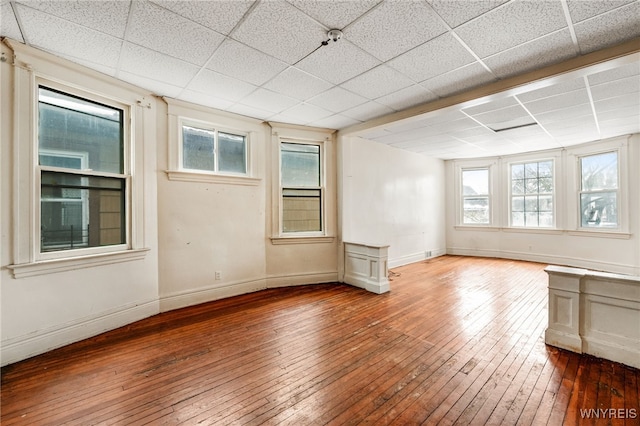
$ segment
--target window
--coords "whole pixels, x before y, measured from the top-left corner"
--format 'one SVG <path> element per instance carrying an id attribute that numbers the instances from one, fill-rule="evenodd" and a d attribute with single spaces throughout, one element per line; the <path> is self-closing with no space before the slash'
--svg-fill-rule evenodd
<path id="1" fill-rule="evenodd" d="M 553 160 L 533 162 L 511 165 L 511 226 L 518 227 L 554 227 L 553 191 L 554 187 L 553 176 Z"/>
<path id="2" fill-rule="evenodd" d="M 580 195 L 579 193 L 581 223 L 581 227 L 618 227 L 618 172 L 618 153 L 614 151 L 600 154 L 580 157 Z"/>
<path id="3" fill-rule="evenodd" d="M 463 207 L 462 220 L 463 224 L 490 224 L 489 181 L 489 168 L 483 168 L 481 169 L 462 169 L 462 203 Z"/>
<path id="4" fill-rule="evenodd" d="M 247 174 L 246 147 L 246 136 L 232 133 L 219 131 L 215 129 L 200 125 L 192 125 L 182 124 L 182 167 L 185 169 L 237 174 Z"/>
<path id="5" fill-rule="evenodd" d="M 38 170 L 40 181 L 40 210 L 39 221 L 40 253 L 47 252 L 126 244 L 126 201 L 127 179 L 125 172 L 124 147 L 124 110 L 45 87 L 39 85 L 38 94 Z"/>
<path id="6" fill-rule="evenodd" d="M 321 145 L 283 142 L 281 146 L 281 183 L 282 205 L 282 232 L 287 233 L 318 232 L 323 231 L 322 220 L 322 200 Z"/>

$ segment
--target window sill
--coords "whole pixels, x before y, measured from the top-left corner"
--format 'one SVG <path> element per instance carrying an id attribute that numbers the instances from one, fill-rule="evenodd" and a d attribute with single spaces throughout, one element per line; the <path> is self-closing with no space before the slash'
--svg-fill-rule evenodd
<path id="1" fill-rule="evenodd" d="M 281 236 L 277 237 L 271 237 L 271 241 L 273 245 L 299 244 L 306 244 L 327 243 L 331 243 L 335 241 L 335 237 L 329 236 L 291 236 L 293 237 L 285 236 Z"/>
<path id="2" fill-rule="evenodd" d="M 453 228 L 457 230 L 474 231 L 489 231 L 496 232 L 501 230 L 501 228 L 493 226 L 485 225 L 457 225 Z"/>
<path id="3" fill-rule="evenodd" d="M 216 174 L 204 173 L 170 170 L 166 171 L 169 180 L 176 181 L 198 182 L 222 184 L 226 184 L 250 186 L 258 186 L 261 180 L 262 179 L 245 176 L 224 175 Z"/>
<path id="4" fill-rule="evenodd" d="M 150 249 L 149 248 L 140 249 L 117 252 L 65 258 L 61 259 L 39 261 L 31 263 L 8 265 L 7 268 L 11 270 L 14 278 L 16 279 L 80 269 L 88 268 L 129 261 L 142 260 Z"/>
<path id="5" fill-rule="evenodd" d="M 627 232 L 616 231 L 606 230 L 574 230 L 572 231 L 567 231 L 568 234 L 573 236 L 594 237 L 604 238 L 625 239 L 631 239 L 631 234 Z"/>

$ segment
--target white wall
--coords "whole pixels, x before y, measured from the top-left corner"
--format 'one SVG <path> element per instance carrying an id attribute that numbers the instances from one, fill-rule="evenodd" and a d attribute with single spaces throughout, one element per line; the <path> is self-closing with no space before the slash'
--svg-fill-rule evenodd
<path id="1" fill-rule="evenodd" d="M 107 79 L 102 75 L 30 49 L 16 53 L 16 67 L 9 61 L 0 63 L 2 88 L 1 138 L 1 230 L 2 234 L 0 284 L 1 328 L 1 364 L 5 365 L 146 317 L 158 313 L 157 210 L 155 169 L 156 153 L 153 141 L 155 137 L 155 101 L 141 90 Z M 34 133 L 31 128 L 33 105 L 36 92 L 33 88 L 33 79 L 38 76 L 105 94 L 110 94 L 125 102 L 136 104 L 136 100 L 146 99 L 146 106 L 133 107 L 144 136 L 136 140 L 133 188 L 136 197 L 133 221 L 135 225 L 132 236 L 136 241 L 133 256 L 112 256 L 77 259 L 73 261 L 37 261 L 30 236 L 34 234 L 34 213 L 37 200 L 32 200 L 33 153 L 35 149 Z M 2 44 L 5 57 L 12 58 L 12 51 Z M 16 278 L 14 274 L 26 276 Z"/>
<path id="2" fill-rule="evenodd" d="M 389 245 L 389 266 L 393 267 L 425 259 L 427 250 L 434 256 L 445 254 L 445 203 L 444 161 L 419 155 L 360 138 L 346 136 L 340 138 L 341 170 L 341 220 L 343 241 L 357 243 L 379 245 Z"/>
<path id="3" fill-rule="evenodd" d="M 547 151 L 516 156 L 470 160 L 448 161 L 446 166 L 447 208 L 447 252 L 452 254 L 520 259 L 624 274 L 639 275 L 640 271 L 640 195 L 638 190 L 640 179 L 640 134 L 629 137 L 622 137 L 604 141 L 599 141 L 563 150 Z M 590 152 L 600 152 L 625 145 L 620 153 L 627 153 L 618 160 L 622 166 L 621 184 L 624 188 L 621 192 L 622 204 L 621 229 L 602 232 L 580 230 L 578 226 L 577 156 Z M 534 160 L 534 159 L 556 158 L 556 213 L 557 229 L 550 230 L 534 229 L 514 229 L 508 227 L 508 191 L 507 166 L 510 161 Z M 486 227 L 459 226 L 459 211 L 459 169 L 467 166 L 492 165 L 493 225 Z"/>

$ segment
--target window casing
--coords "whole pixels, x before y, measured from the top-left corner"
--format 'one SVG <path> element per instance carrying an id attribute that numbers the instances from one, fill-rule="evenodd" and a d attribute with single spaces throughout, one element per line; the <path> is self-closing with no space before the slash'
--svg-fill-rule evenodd
<path id="1" fill-rule="evenodd" d="M 554 228 L 554 164 L 553 160 L 545 160 L 510 164 L 510 226 L 514 227 L 537 228 Z"/>
<path id="2" fill-rule="evenodd" d="M 41 83 L 38 87 L 37 109 L 38 125 L 37 137 L 38 155 L 36 168 L 37 182 L 37 192 L 39 200 L 36 231 L 39 244 L 38 252 L 41 259 L 69 256 L 65 252 L 74 250 L 74 255 L 84 254 L 83 250 L 120 250 L 128 247 L 128 219 L 130 207 L 128 203 L 128 184 L 129 180 L 125 146 L 128 138 L 124 124 L 129 111 L 126 106 L 107 102 L 103 99 L 96 101 L 89 96 L 76 94 L 56 89 Z"/>
<path id="3" fill-rule="evenodd" d="M 280 145 L 280 183 L 281 205 L 281 234 L 314 235 L 322 235 L 324 228 L 324 204 L 323 165 L 322 144 L 293 141 L 282 141 Z"/>
<path id="4" fill-rule="evenodd" d="M 578 203 L 580 212 L 579 226 L 583 228 L 619 228 L 619 215 L 618 217 L 620 199 L 619 192 L 619 158 L 617 150 L 593 155 L 587 155 L 579 157 L 580 190 Z"/>
<path id="5" fill-rule="evenodd" d="M 471 169 L 461 169 L 461 202 L 462 206 L 461 213 L 462 214 L 461 221 L 462 225 L 489 225 L 491 221 L 490 178 L 489 168 L 475 168 Z"/>
<path id="6" fill-rule="evenodd" d="M 215 173 L 230 174 L 247 176 L 247 135 L 240 132 L 219 130 L 213 124 L 192 122 L 183 120 L 181 124 L 180 135 L 180 149 L 181 159 L 180 164 L 182 169 L 208 173 Z"/>

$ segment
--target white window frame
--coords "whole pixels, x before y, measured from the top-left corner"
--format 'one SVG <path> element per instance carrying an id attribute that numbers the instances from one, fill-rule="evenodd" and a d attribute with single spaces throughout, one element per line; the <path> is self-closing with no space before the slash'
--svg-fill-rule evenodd
<path id="1" fill-rule="evenodd" d="M 278 169 L 280 178 L 278 182 L 280 199 L 279 208 L 279 227 L 280 225 L 279 235 L 283 236 L 306 237 L 326 236 L 326 231 L 325 214 L 326 210 L 325 193 L 326 184 L 325 179 L 326 171 L 325 162 L 325 145 L 323 141 L 313 141 L 284 138 L 280 140 L 278 148 L 279 165 Z M 319 171 L 320 175 L 319 180 L 319 187 L 311 187 L 303 189 L 320 189 L 320 231 L 309 231 L 305 232 L 293 231 L 285 232 L 284 227 L 283 199 L 282 170 L 282 144 L 291 144 L 319 146 L 319 158 L 320 164 Z"/>
<path id="2" fill-rule="evenodd" d="M 131 105 L 127 105 L 110 98 L 43 78 L 36 78 L 35 88 L 45 87 L 89 101 L 100 103 L 123 111 L 123 173 L 117 173 L 97 172 L 85 169 L 77 171 L 62 168 L 39 165 L 39 155 L 38 124 L 36 123 L 34 150 L 36 158 L 34 162 L 36 173 L 35 179 L 36 183 L 34 190 L 34 206 L 36 225 L 35 231 L 36 245 L 34 243 L 35 259 L 39 261 L 117 252 L 131 249 L 131 193 L 130 186 L 131 178 L 130 153 L 131 127 L 125 123 L 131 123 L 130 114 Z M 80 176 L 113 177 L 122 180 L 125 186 L 124 192 L 125 206 L 124 212 L 125 234 L 125 243 L 104 246 L 79 248 L 42 252 L 40 248 L 41 234 L 41 174 L 46 171 L 65 173 L 74 173 Z M 36 95 L 35 108 L 38 109 L 38 95 L 36 90 Z"/>
<path id="3" fill-rule="evenodd" d="M 620 227 L 620 213 L 621 215 L 620 190 L 621 183 L 620 164 L 621 158 L 618 150 L 609 150 L 607 151 L 582 155 L 578 156 L 578 163 L 577 168 L 579 173 L 577 193 L 578 195 L 578 211 L 579 215 L 578 222 L 580 228 L 584 230 L 601 229 L 618 230 Z M 583 175 L 582 159 L 612 153 L 616 155 L 617 188 L 613 189 L 590 191 L 582 189 Z M 585 194 L 603 193 L 604 192 L 615 192 L 616 196 L 616 209 L 618 213 L 618 219 L 615 226 L 584 226 L 582 223 L 582 195 Z"/>
<path id="4" fill-rule="evenodd" d="M 494 178 L 494 169 L 495 164 L 469 162 L 463 163 L 457 165 L 456 178 L 456 185 L 457 223 L 459 227 L 482 228 L 489 228 L 494 226 L 495 222 L 495 208 L 496 200 L 493 182 Z M 465 196 L 463 192 L 463 172 L 468 171 L 474 171 L 476 170 L 487 170 L 488 174 L 488 194 L 486 195 L 488 199 L 489 219 L 488 223 L 464 223 L 464 202 Z"/>
<path id="5" fill-rule="evenodd" d="M 556 176 L 557 168 L 555 159 L 551 157 L 545 157 L 543 158 L 539 158 L 515 161 L 507 163 L 507 180 L 508 187 L 507 194 L 507 207 L 508 215 L 506 219 L 510 228 L 528 230 L 552 230 L 557 228 L 557 208 L 556 201 L 557 185 Z M 552 162 L 552 180 L 553 190 L 551 194 L 553 210 L 552 211 L 553 218 L 551 226 L 519 226 L 513 225 L 512 218 L 512 202 L 513 196 L 512 191 L 513 187 L 512 182 L 512 166 L 517 165 L 547 162 Z"/>
<path id="6" fill-rule="evenodd" d="M 13 173 L 12 210 L 11 218 L 13 233 L 12 263 L 7 266 L 15 278 L 21 278 L 61 272 L 144 259 L 150 250 L 146 245 L 146 236 L 150 229 L 145 221 L 145 209 L 153 206 L 148 202 L 156 196 L 146 194 L 145 170 L 149 169 L 145 162 L 155 162 L 155 99 L 145 91 L 126 84 L 19 43 L 10 43 L 13 51 L 13 89 L 11 96 L 13 103 L 11 113 L 13 121 L 12 146 Z M 38 155 L 38 88 L 41 85 L 83 98 L 123 109 L 125 116 L 123 123 L 125 130 L 124 152 L 126 204 L 125 218 L 126 244 L 41 253 L 39 236 L 41 179 Z"/>
<path id="7" fill-rule="evenodd" d="M 254 186 L 259 185 L 262 179 L 258 178 L 257 162 L 253 160 L 260 136 L 264 131 L 261 121 L 222 112 L 217 112 L 209 108 L 170 98 L 163 98 L 168 107 L 168 168 L 166 172 L 168 179 L 172 181 L 199 182 L 219 184 Z M 216 171 L 193 169 L 185 168 L 183 162 L 183 143 L 182 128 L 183 124 L 224 133 L 228 133 L 245 137 L 245 173 L 219 172 L 217 164 L 219 157 L 216 152 Z M 217 151 L 217 134 L 215 147 Z"/>
<path id="8" fill-rule="evenodd" d="M 567 150 L 567 173 L 570 195 L 567 200 L 568 218 L 567 230 L 570 235 L 587 235 L 616 238 L 629 238 L 629 181 L 629 158 L 628 145 L 630 136 L 610 138 L 599 142 L 572 147 Z M 581 158 L 613 151 L 617 151 L 618 161 L 618 227 L 583 227 L 581 221 L 581 205 L 580 201 L 581 185 Z"/>

